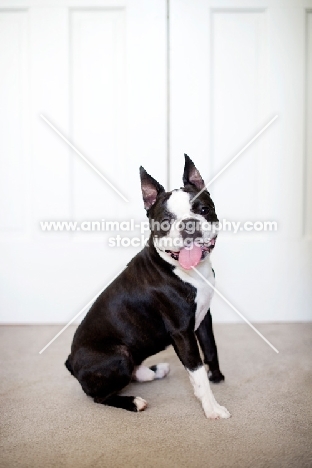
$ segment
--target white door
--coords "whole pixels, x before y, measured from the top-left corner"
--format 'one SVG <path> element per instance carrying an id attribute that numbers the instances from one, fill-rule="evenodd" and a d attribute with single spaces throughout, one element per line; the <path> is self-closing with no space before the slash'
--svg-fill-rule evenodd
<path id="1" fill-rule="evenodd" d="M 89 232 L 42 232 L 40 221 L 118 221 L 145 218 L 140 192 L 139 169 L 140 164 L 165 183 L 167 177 L 166 68 L 166 0 L 96 0 L 92 3 L 86 0 L 72 1 L 18 1 L 18 8 L 10 0 L 0 0 L 0 241 L 1 259 L 0 272 L 1 322 L 63 323 L 68 321 L 108 282 L 114 277 L 139 248 L 108 248 L 108 238 L 117 233 Z M 56 127 L 127 200 L 128 204 L 41 118 L 40 113 Z M 129 232 L 133 237 L 139 232 Z"/>
<path id="2" fill-rule="evenodd" d="M 241 221 L 277 221 L 277 232 L 257 231 L 221 232 L 212 258 L 216 273 L 217 287 L 235 307 L 251 321 L 303 321 L 312 319 L 312 70 L 312 0 L 279 2 L 272 0 L 255 1 L 187 0 L 170 0 L 170 168 L 171 187 L 181 185 L 182 157 L 185 152 L 195 161 L 208 183 L 274 116 L 278 117 L 209 188 L 216 206 L 220 220 Z M 233 321 L 240 320 L 222 300 L 216 297 L 213 304 L 214 321 Z"/>

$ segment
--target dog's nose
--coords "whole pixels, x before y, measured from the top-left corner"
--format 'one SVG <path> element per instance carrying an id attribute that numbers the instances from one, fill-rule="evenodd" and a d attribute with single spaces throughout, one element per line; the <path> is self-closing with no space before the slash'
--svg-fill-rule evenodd
<path id="1" fill-rule="evenodd" d="M 179 227 L 183 240 L 188 239 L 186 238 L 194 239 L 202 237 L 202 235 L 200 227 L 200 221 L 197 219 L 192 218 L 188 218 L 181 221 Z"/>

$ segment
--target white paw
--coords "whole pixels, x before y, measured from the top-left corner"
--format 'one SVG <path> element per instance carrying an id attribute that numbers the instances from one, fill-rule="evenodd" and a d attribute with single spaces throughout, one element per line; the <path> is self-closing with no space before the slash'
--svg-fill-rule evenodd
<path id="1" fill-rule="evenodd" d="M 134 380 L 138 381 L 139 382 L 144 382 L 151 381 L 155 379 L 155 375 L 154 371 L 143 365 L 141 365 L 136 368 L 133 376 Z"/>
<path id="2" fill-rule="evenodd" d="M 217 404 L 216 406 L 215 404 L 211 410 L 205 410 L 205 414 L 207 418 L 212 419 L 218 419 L 223 418 L 221 419 L 226 419 L 231 417 L 231 415 L 227 409 L 223 406 L 221 406 Z"/>
<path id="3" fill-rule="evenodd" d="M 157 379 L 161 379 L 163 378 L 169 373 L 170 369 L 170 365 L 167 363 L 160 363 L 156 365 L 158 366 L 157 367 L 155 373 L 155 378 Z"/>
<path id="4" fill-rule="evenodd" d="M 145 410 L 147 406 L 147 402 L 143 399 L 140 397 L 135 397 L 134 402 L 135 406 L 136 405 L 138 413 L 139 411 L 143 411 Z"/>

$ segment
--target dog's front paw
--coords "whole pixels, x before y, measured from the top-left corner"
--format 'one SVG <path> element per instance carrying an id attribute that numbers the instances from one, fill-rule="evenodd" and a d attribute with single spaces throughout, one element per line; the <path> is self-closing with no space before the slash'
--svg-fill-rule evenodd
<path id="1" fill-rule="evenodd" d="M 227 419 L 231 417 L 231 415 L 227 409 L 223 406 L 216 404 L 218 405 L 214 405 L 212 409 L 207 410 L 207 409 L 204 410 L 205 412 L 206 417 L 209 419 Z"/>
<path id="2" fill-rule="evenodd" d="M 224 381 L 224 376 L 219 369 L 212 372 L 210 371 L 208 371 L 208 377 L 210 381 L 214 383 L 218 383 L 222 381 Z"/>

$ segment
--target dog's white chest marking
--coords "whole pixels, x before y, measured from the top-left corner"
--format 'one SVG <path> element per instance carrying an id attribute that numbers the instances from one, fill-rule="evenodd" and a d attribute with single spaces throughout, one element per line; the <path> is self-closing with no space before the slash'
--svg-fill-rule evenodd
<path id="1" fill-rule="evenodd" d="M 188 283 L 195 287 L 197 292 L 195 300 L 196 304 L 195 325 L 195 331 L 197 329 L 204 318 L 210 306 L 211 301 L 213 294 L 213 290 L 194 270 L 186 271 L 181 268 L 177 267 L 172 271 L 183 281 Z M 208 258 L 196 267 L 203 276 L 214 286 L 215 282 L 210 260 Z"/>
<path id="2" fill-rule="evenodd" d="M 196 304 L 195 327 L 196 331 L 208 311 L 213 294 L 213 289 L 193 270 L 186 270 L 181 267 L 176 260 L 173 259 L 160 249 L 157 249 L 159 255 L 169 263 L 175 266 L 174 272 L 181 280 L 190 284 L 196 288 L 196 296 L 195 300 Z M 194 213 L 191 210 L 190 194 L 180 189 L 173 191 L 167 203 L 167 210 L 172 213 L 177 221 L 189 218 L 189 217 L 197 219 L 200 221 L 205 221 L 204 217 Z M 203 276 L 214 286 L 214 276 L 209 258 L 208 256 L 204 261 L 200 262 L 196 267 Z M 181 238 L 181 234 L 177 228 L 173 225 L 166 237 L 172 239 Z"/>

